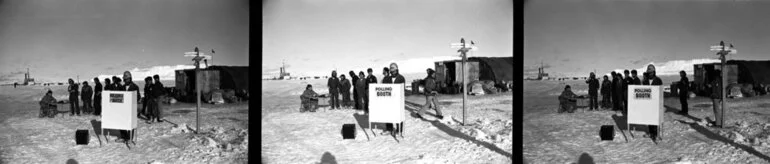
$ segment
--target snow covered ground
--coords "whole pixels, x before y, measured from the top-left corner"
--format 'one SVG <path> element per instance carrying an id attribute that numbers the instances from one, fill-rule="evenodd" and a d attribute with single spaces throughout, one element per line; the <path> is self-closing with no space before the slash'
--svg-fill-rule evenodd
<path id="1" fill-rule="evenodd" d="M 646 131 L 644 126 L 631 126 L 637 130 L 631 130 L 632 137 L 626 127 L 623 117 L 612 111 L 583 111 L 584 107 L 576 113 L 556 114 L 558 104 L 557 97 L 565 85 L 571 85 L 576 94 L 587 94 L 587 85 L 581 80 L 576 81 L 524 81 L 524 108 L 523 147 L 525 160 L 529 163 L 571 163 L 586 160 L 598 163 L 770 163 L 770 109 L 770 96 L 766 96 L 728 100 L 728 109 L 725 115 L 725 128 L 714 128 L 706 126 L 704 119 L 714 119 L 710 98 L 698 97 L 689 100 L 690 117 L 676 114 L 682 108 L 677 98 L 666 98 L 664 102 L 666 109 L 661 135 L 662 140 L 656 143 L 649 138 L 643 137 Z M 616 134 L 613 141 L 600 141 L 599 130 L 602 125 L 614 125 Z M 670 81 L 663 80 L 667 85 Z"/>
<path id="2" fill-rule="evenodd" d="M 261 155 L 263 163 L 315 163 L 324 162 L 351 163 L 512 163 L 512 92 L 481 96 L 469 96 L 468 114 L 465 119 L 469 126 L 461 126 L 456 122 L 462 120 L 461 95 L 443 95 L 438 97 L 445 116 L 450 116 L 454 119 L 436 120 L 431 114 L 435 112 L 429 109 L 427 120 L 415 118 L 409 115 L 424 104 L 425 100 L 424 96 L 414 95 L 406 97 L 406 108 L 407 116 L 403 138 L 399 136 L 382 135 L 380 130 L 384 125 L 375 126 L 374 135 L 368 126 L 367 116 L 358 114 L 353 110 L 348 109 L 338 110 L 320 110 L 314 113 L 299 113 L 300 102 L 299 97 L 307 84 L 312 84 L 315 91 L 320 94 L 327 94 L 326 79 L 308 80 L 262 81 Z M 356 140 L 343 140 L 340 132 L 343 124 L 356 124 Z M 413 79 L 405 79 L 409 82 Z"/>
<path id="3" fill-rule="evenodd" d="M 247 163 L 248 141 L 248 102 L 220 105 L 213 105 L 203 104 L 200 113 L 200 134 L 193 134 L 183 127 L 195 128 L 195 104 L 181 103 L 170 105 L 164 105 L 164 116 L 166 122 L 148 124 L 142 121 L 139 123 L 136 136 L 136 145 L 115 142 L 117 132 L 113 131 L 106 137 L 101 135 L 99 117 L 90 115 L 76 116 L 69 116 L 69 104 L 59 104 L 58 109 L 60 114 L 53 118 L 38 118 L 39 110 L 38 102 L 49 87 L 57 96 L 66 93 L 66 86 L 24 86 L 17 88 L 9 87 L 0 87 L 0 149 L 0 163 L 63 163 L 67 162 L 90 163 Z M 88 145 L 76 145 L 74 138 L 76 129 L 85 129 L 89 131 L 90 139 Z M 184 128 L 188 132 L 182 132 Z"/>

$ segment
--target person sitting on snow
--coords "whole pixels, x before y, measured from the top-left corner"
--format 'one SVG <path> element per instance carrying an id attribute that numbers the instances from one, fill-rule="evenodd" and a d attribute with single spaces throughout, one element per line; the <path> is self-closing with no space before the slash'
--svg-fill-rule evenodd
<path id="1" fill-rule="evenodd" d="M 575 95 L 571 90 L 571 86 L 567 85 L 562 93 L 558 98 L 560 103 L 560 107 L 558 113 L 562 113 L 562 112 L 566 111 L 572 114 L 577 107 L 577 98 L 576 100 L 577 95 Z"/>
<path id="2" fill-rule="evenodd" d="M 300 97 L 301 99 L 301 108 L 300 112 L 310 111 L 311 112 L 315 112 L 318 107 L 318 94 L 312 90 L 312 85 L 308 84 L 305 91 L 303 93 Z"/>
<path id="3" fill-rule="evenodd" d="M 57 109 L 56 100 L 52 95 L 52 91 L 48 90 L 44 97 L 39 101 L 40 107 L 40 113 L 39 118 L 47 117 L 52 118 L 57 114 Z"/>

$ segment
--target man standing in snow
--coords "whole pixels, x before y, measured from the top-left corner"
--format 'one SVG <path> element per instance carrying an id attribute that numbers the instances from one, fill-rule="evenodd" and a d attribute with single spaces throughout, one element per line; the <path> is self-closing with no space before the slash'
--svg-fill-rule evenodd
<path id="1" fill-rule="evenodd" d="M 358 82 L 360 77 L 356 76 L 355 72 L 351 70 L 349 73 L 349 74 L 351 78 L 351 82 L 353 89 L 353 98 L 355 105 L 354 104 L 354 109 L 362 109 L 360 104 L 359 102 L 358 87 L 356 87 L 356 83 Z"/>
<path id="2" fill-rule="evenodd" d="M 687 77 L 686 78 L 686 73 L 684 70 L 680 71 L 680 76 L 681 78 L 678 84 L 678 87 L 679 93 L 678 93 L 681 106 L 681 109 L 680 114 L 684 115 L 688 115 L 688 105 L 687 101 L 689 94 L 689 85 L 688 87 L 689 81 Z"/>
<path id="3" fill-rule="evenodd" d="M 589 110 L 598 110 L 598 95 L 599 83 L 598 79 L 596 79 L 595 75 L 592 71 L 589 76 L 589 78 L 586 82 L 589 86 L 589 91 L 588 89 L 589 95 Z"/>
<path id="4" fill-rule="evenodd" d="M 623 110 L 624 114 L 627 114 L 628 106 L 628 86 L 633 84 L 633 77 L 632 79 L 629 75 L 629 70 L 624 70 L 624 76 L 625 78 L 623 80 L 623 94 L 622 92 L 623 100 Z"/>
<path id="5" fill-rule="evenodd" d="M 648 77 L 646 81 L 647 82 L 642 82 L 648 84 L 655 86 L 659 86 L 662 85 L 662 80 L 658 77 L 656 75 L 656 71 L 654 65 L 650 64 L 649 66 L 648 64 L 647 70 L 646 72 Z M 648 127 L 651 139 L 654 140 L 657 138 L 657 130 L 658 126 L 654 125 L 648 125 Z"/>
<path id="6" fill-rule="evenodd" d="M 350 94 L 350 89 L 352 85 L 351 84 L 349 80 L 347 79 L 346 78 L 344 74 L 340 75 L 340 90 L 342 97 L 342 106 L 345 107 L 350 107 L 351 103 Z"/>
<path id="7" fill-rule="evenodd" d="M 612 103 L 610 98 L 611 96 L 611 81 L 608 80 L 608 76 L 606 74 L 603 78 L 603 81 L 601 86 L 602 102 L 602 108 L 610 108 Z"/>
<path id="8" fill-rule="evenodd" d="M 95 87 L 94 88 L 94 99 L 93 103 L 94 111 L 94 115 L 95 115 L 99 116 L 101 113 L 101 92 L 103 91 L 103 87 L 98 78 L 94 78 Z"/>
<path id="9" fill-rule="evenodd" d="M 72 116 L 76 114 L 79 116 L 80 116 L 79 100 L 79 95 L 78 86 L 71 78 L 68 81 L 69 85 L 68 90 L 69 94 L 70 108 L 70 112 L 71 112 L 70 116 Z"/>
<path id="10" fill-rule="evenodd" d="M 366 90 L 365 94 L 367 94 L 367 96 L 365 96 L 365 100 L 364 98 L 366 104 L 365 109 L 366 113 L 370 112 L 369 111 L 369 99 L 368 95 L 369 91 L 369 84 L 377 84 L 378 81 L 377 80 L 376 76 L 373 75 L 373 70 L 370 68 L 367 69 L 368 75 L 366 78 L 367 83 L 366 84 Z"/>
<path id="11" fill-rule="evenodd" d="M 152 86 L 153 87 L 152 91 L 153 93 L 152 95 L 154 99 L 153 105 L 154 113 L 153 113 L 156 122 L 163 122 L 162 119 L 162 106 L 161 108 L 162 103 L 161 103 L 164 98 L 165 94 L 165 90 L 164 86 L 161 82 L 158 74 L 153 75 L 154 82 Z"/>
<path id="12" fill-rule="evenodd" d="M 363 71 L 360 71 L 358 76 L 363 78 L 359 78 L 357 82 L 355 84 L 357 94 L 358 92 L 359 97 L 356 101 L 359 103 L 361 108 L 360 109 L 364 110 L 365 113 L 368 114 L 368 110 L 365 109 L 367 109 L 366 106 L 368 106 L 366 99 L 368 99 L 367 90 L 367 80 Z"/>
<path id="13" fill-rule="evenodd" d="M 83 103 L 83 109 L 84 113 L 91 113 L 93 112 L 92 101 L 93 92 L 92 88 L 88 85 L 87 81 L 83 81 L 83 86 L 81 90 L 82 94 L 81 95 L 81 99 Z"/>
<path id="14" fill-rule="evenodd" d="M 330 109 L 338 109 L 340 108 L 339 99 L 339 94 L 340 84 L 336 71 L 332 71 L 332 76 L 328 79 L 327 83 L 328 91 L 329 89 L 330 105 Z"/>

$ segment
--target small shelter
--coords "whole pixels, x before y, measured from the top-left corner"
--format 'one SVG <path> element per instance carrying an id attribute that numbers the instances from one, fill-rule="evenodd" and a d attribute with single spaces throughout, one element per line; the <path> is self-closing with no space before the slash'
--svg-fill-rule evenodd
<path id="1" fill-rule="evenodd" d="M 752 85 L 757 84 L 766 85 L 770 85 L 770 74 L 766 73 L 770 71 L 770 60 L 762 61 L 736 60 L 730 60 L 726 62 L 727 86 L 738 84 L 745 84 Z M 694 77 L 693 81 L 694 85 L 694 92 L 702 95 L 709 94 L 710 92 L 707 84 L 716 78 L 713 71 L 721 69 L 721 63 L 705 63 L 703 64 L 698 64 L 694 65 Z"/>
<path id="2" fill-rule="evenodd" d="M 201 93 L 205 99 L 210 98 L 213 92 L 234 92 L 235 96 L 243 97 L 248 95 L 249 83 L 248 66 L 210 66 L 200 70 L 201 79 Z M 196 101 L 194 99 L 196 92 L 195 88 L 196 84 L 195 69 L 186 69 L 184 70 L 176 70 L 175 74 L 175 78 L 177 93 L 176 98 L 183 101 Z"/>
<path id="3" fill-rule="evenodd" d="M 467 67 L 466 69 L 468 80 L 468 85 L 475 81 L 489 81 L 497 83 L 502 81 L 509 82 L 513 82 L 513 56 L 509 57 L 469 57 L 466 62 Z M 463 68 L 461 66 L 462 60 L 451 60 L 449 61 L 439 61 L 435 62 L 436 80 L 439 84 L 440 90 L 443 93 L 460 93 L 462 81 L 460 70 Z"/>

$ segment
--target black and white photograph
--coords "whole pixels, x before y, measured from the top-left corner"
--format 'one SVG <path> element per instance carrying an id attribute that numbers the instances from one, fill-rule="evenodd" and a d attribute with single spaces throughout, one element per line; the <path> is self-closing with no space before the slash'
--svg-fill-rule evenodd
<path id="1" fill-rule="evenodd" d="M 248 163 L 249 127 L 249 4 L 247 0 L 0 0 L 0 163 L 153 163 Z"/>
<path id="2" fill-rule="evenodd" d="M 369 0 L 267 0 L 262 3 L 261 83 L 260 154 L 262 163 L 415 163 L 514 163 L 513 142 L 513 72 L 521 69 L 514 68 L 513 39 L 513 1 L 505 0 L 470 1 L 466 0 L 375 1 Z"/>
<path id="3" fill-rule="evenodd" d="M 672 1 L 599 1 L 531 0 L 524 3 L 523 103 L 522 138 L 524 163 L 770 163 L 770 95 L 770 46 L 770 18 L 770 2 L 749 0 L 709 1 L 676 0 Z"/>

